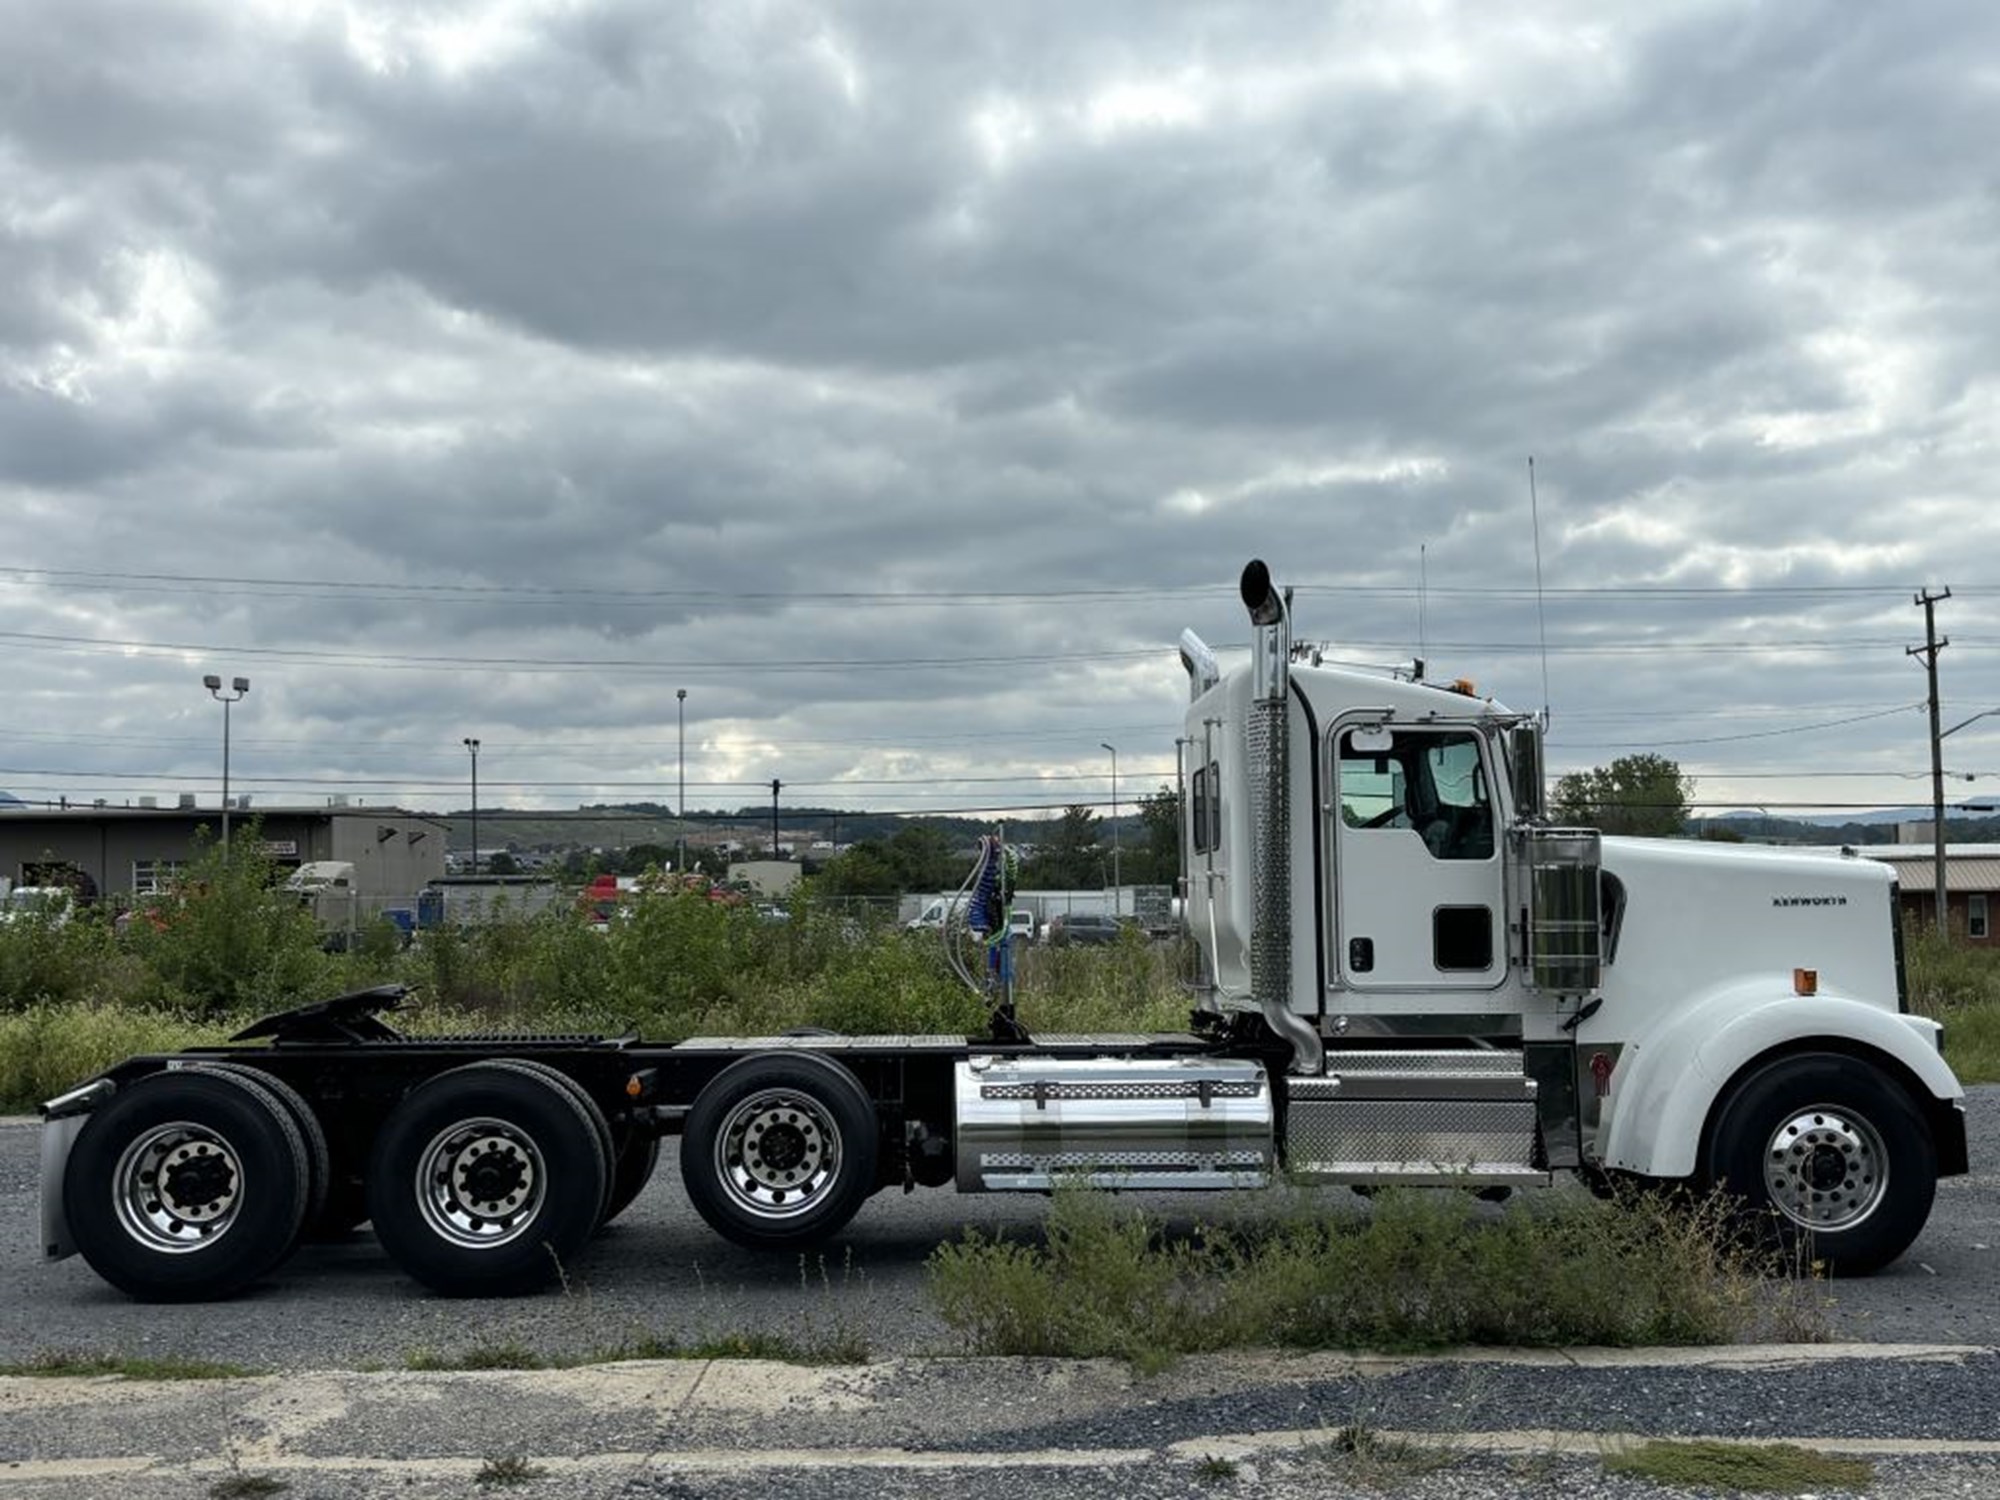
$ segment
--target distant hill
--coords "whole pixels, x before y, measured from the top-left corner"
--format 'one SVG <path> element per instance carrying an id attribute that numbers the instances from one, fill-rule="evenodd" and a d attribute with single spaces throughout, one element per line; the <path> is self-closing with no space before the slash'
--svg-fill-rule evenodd
<path id="1" fill-rule="evenodd" d="M 771 825 L 770 806 L 747 806 L 732 812 L 694 811 L 685 819 L 675 818 L 671 808 L 655 803 L 591 804 L 577 809 L 480 809 L 481 846 L 620 848 L 646 843 L 669 845 L 682 837 L 709 834 L 752 841 L 767 839 Z M 779 827 L 786 836 L 848 844 L 868 840 L 885 840 L 914 825 L 938 829 L 952 847 L 970 846 L 998 820 L 928 816 L 779 805 Z M 470 809 L 445 813 L 450 849 L 467 851 L 472 844 Z M 1038 820 L 1005 819 L 1008 840 L 1033 843 Z M 1135 841 L 1143 836 L 1142 822 L 1135 813 L 1116 820 L 1120 839 Z M 1112 822 L 1100 819 L 1100 839 L 1110 842 Z"/>
<path id="2" fill-rule="evenodd" d="M 1923 807 L 1804 817 L 1777 817 L 1757 812 L 1734 812 L 1692 822 L 1692 829 L 1714 828 L 1755 841 L 1828 844 L 1883 844 L 1895 842 L 1896 824 L 1930 821 L 1931 809 Z M 1945 829 L 1947 841 L 1957 843 L 2000 842 L 2000 817 L 1946 807 Z"/>

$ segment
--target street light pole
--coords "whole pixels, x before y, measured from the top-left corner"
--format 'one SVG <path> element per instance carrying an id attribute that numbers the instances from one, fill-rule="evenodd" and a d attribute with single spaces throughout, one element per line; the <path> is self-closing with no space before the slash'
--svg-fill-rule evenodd
<path id="1" fill-rule="evenodd" d="M 686 874 L 685 803 L 685 705 L 687 690 L 681 687 L 677 692 L 678 735 L 679 743 L 677 819 L 681 825 L 676 873 L 682 875 Z"/>
<path id="2" fill-rule="evenodd" d="M 230 706 L 246 696 L 250 686 L 248 679 L 240 676 L 232 679 L 230 695 L 222 692 L 222 680 L 219 675 L 210 674 L 203 677 L 204 685 L 224 708 L 221 837 L 222 848 L 226 859 L 230 843 Z"/>
<path id="3" fill-rule="evenodd" d="M 1122 915 L 1122 881 L 1118 816 L 1118 792 L 1117 749 L 1107 742 L 1100 742 L 1100 746 L 1111 754 L 1111 774 L 1113 857 L 1114 915 Z"/>
<path id="4" fill-rule="evenodd" d="M 466 736 L 462 742 L 469 751 L 471 759 L 471 826 L 472 848 L 472 874 L 477 875 L 479 871 L 478 814 L 478 791 L 477 770 L 480 739 Z"/>

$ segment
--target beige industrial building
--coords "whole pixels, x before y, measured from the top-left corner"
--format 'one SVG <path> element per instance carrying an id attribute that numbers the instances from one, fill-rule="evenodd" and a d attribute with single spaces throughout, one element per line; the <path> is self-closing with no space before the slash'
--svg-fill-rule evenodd
<path id="1" fill-rule="evenodd" d="M 19 885 L 68 887 L 83 901 L 110 900 L 116 904 L 156 892 L 221 835 L 221 809 L 92 806 L 61 809 L 0 808 L 0 881 Z M 438 818 L 391 807 L 327 806 L 276 806 L 232 813 L 232 838 L 255 835 L 282 871 L 310 861 L 352 862 L 357 891 L 407 897 L 444 873 L 447 824 Z"/>

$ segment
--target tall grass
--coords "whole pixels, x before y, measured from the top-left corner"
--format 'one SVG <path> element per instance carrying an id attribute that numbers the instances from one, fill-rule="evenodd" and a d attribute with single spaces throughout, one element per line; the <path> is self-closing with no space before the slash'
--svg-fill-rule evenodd
<path id="1" fill-rule="evenodd" d="M 187 1046 L 221 1043 L 235 1027 L 232 1022 L 200 1019 L 189 1014 L 88 1003 L 64 1005 L 36 1005 L 0 1015 L 0 1112 L 21 1112 L 66 1090 L 128 1056 L 176 1051 Z"/>
<path id="2" fill-rule="evenodd" d="M 1911 1007 L 1945 1025 L 1945 1057 L 1965 1083 L 2000 1082 L 2000 950 L 1980 948 L 1942 938 L 1931 929 L 1908 932 L 1905 955 Z"/>
<path id="3" fill-rule="evenodd" d="M 1770 1268 L 1737 1246 L 1722 1206 L 1691 1211 L 1643 1197 L 1611 1202 L 1560 1192 L 1532 1195 L 1495 1214 L 1455 1192 L 1385 1191 L 1365 1215 L 1312 1207 L 1175 1237 L 1142 1213 L 1085 1190 L 1059 1189 L 1040 1246 L 968 1232 L 930 1258 L 930 1291 L 944 1319 L 978 1353 L 1124 1358 L 1153 1369 L 1182 1354 L 1239 1346 L 1403 1350 L 1474 1344 L 1517 1346 L 1699 1344 L 1737 1340 L 1777 1316 L 1792 1335 L 1812 1322 L 1795 1299 L 1768 1295 L 1762 1277 Z"/>

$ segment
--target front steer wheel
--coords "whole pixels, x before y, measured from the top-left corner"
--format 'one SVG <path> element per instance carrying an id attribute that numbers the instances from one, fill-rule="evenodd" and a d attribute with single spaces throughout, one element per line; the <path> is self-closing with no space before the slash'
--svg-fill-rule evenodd
<path id="1" fill-rule="evenodd" d="M 292 1249 L 305 1216 L 313 1169 L 299 1128 L 281 1099 L 243 1072 L 190 1068 L 154 1074 L 118 1092 L 92 1116 L 78 1137 L 64 1176 L 63 1197 L 68 1224 L 85 1259 L 105 1280 L 136 1298 L 154 1301 L 208 1300 L 230 1296 L 268 1273 Z"/>
<path id="2" fill-rule="evenodd" d="M 1908 1248 L 1922 1228 L 1932 1206 L 1937 1176 L 1936 1147 L 1912 1100 L 1897 1083 L 1863 1060 L 1840 1054 L 1814 1053 L 1781 1058 L 1737 1084 L 1717 1114 L 1707 1153 L 1707 1180 L 1742 1199 L 1748 1223 L 1763 1237 L 1842 1275 L 1864 1275 L 1891 1263 Z"/>
<path id="3" fill-rule="evenodd" d="M 392 1111 L 376 1143 L 369 1175 L 368 1209 L 379 1241 L 402 1270 L 437 1292 L 456 1296 L 505 1296 L 532 1293 L 556 1278 L 589 1240 L 603 1208 L 609 1167 L 595 1121 L 569 1090 L 543 1073 L 495 1061 L 471 1064 L 439 1075 L 412 1092 Z"/>
<path id="4" fill-rule="evenodd" d="M 818 1244 L 848 1223 L 875 1185 L 879 1125 L 873 1105 L 853 1074 L 836 1061 L 808 1054 L 750 1056 L 724 1070 L 700 1093 L 686 1118 L 679 1158 L 688 1196 L 710 1227 L 738 1244 L 755 1249 L 786 1250 Z"/>

